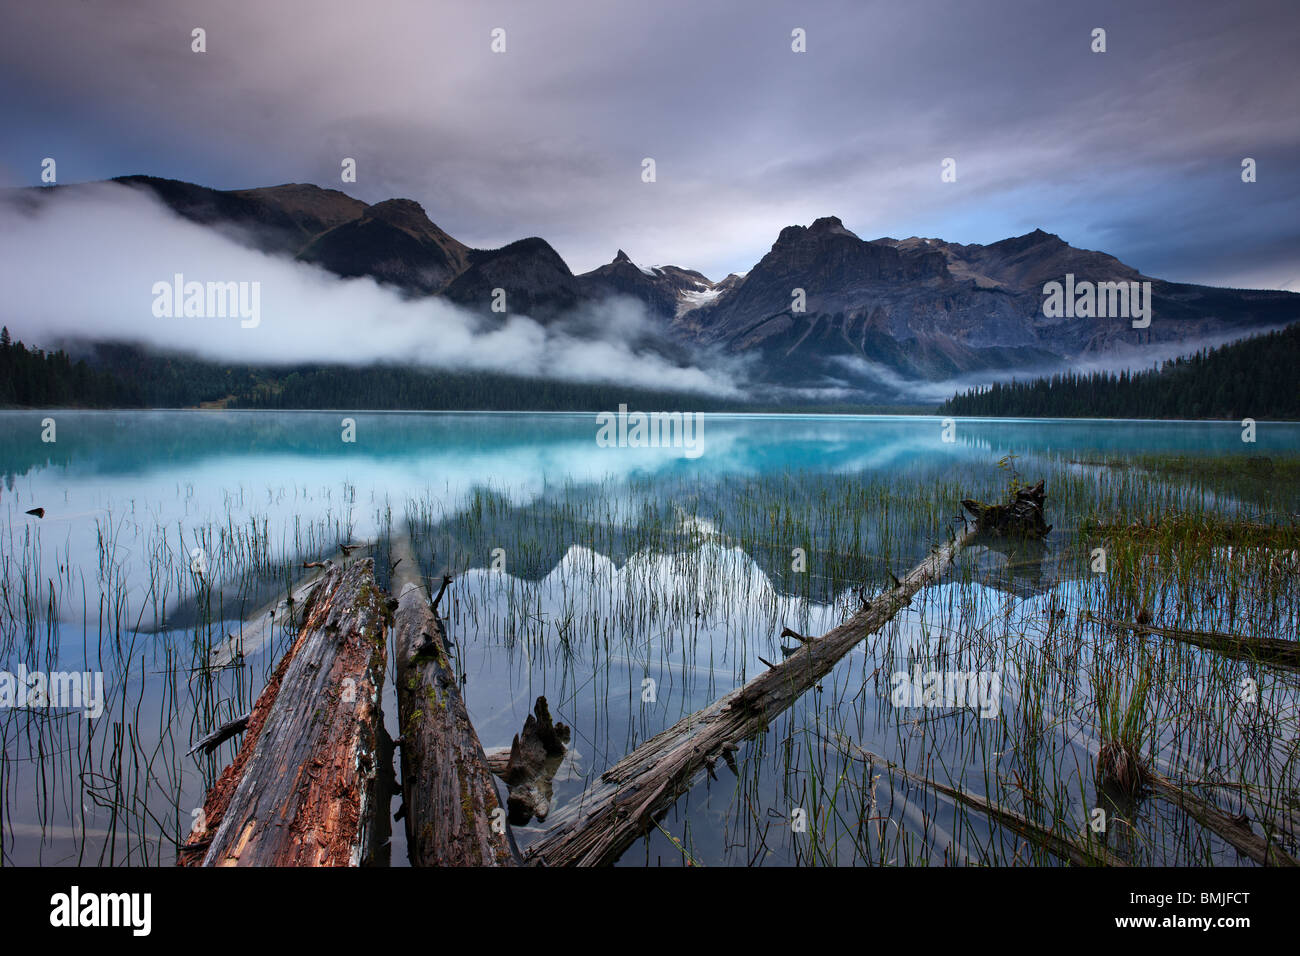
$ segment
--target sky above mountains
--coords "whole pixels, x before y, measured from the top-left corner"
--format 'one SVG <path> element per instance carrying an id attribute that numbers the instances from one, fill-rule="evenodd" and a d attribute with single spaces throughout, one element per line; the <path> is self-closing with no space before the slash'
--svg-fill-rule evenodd
<path id="1" fill-rule="evenodd" d="M 371 203 L 398 195 L 418 200 L 437 224 L 470 246 L 495 247 L 530 234 L 546 237 L 577 273 L 609 261 L 620 246 L 640 263 L 677 263 L 719 278 L 761 259 L 783 226 L 835 214 L 862 237 L 919 235 L 983 244 L 1041 227 L 1080 247 L 1105 250 L 1150 276 L 1200 283 L 1300 291 L 1300 71 L 1294 53 L 1300 9 L 1292 0 L 1059 4 L 1016 0 L 887 3 L 658 0 L 654 3 L 393 2 L 378 6 L 329 0 L 213 3 L 160 0 L 113 4 L 52 0 L 9 7 L 0 41 L 0 186 L 38 185 L 43 157 L 55 158 L 60 184 L 143 172 L 226 189 L 300 181 L 336 187 Z M 344 157 L 357 160 L 357 182 L 339 181 Z M 1258 162 L 1257 183 L 1241 182 L 1244 157 Z M 191 51 L 193 28 L 205 29 L 207 52 Z M 1106 29 L 1106 53 L 1090 51 L 1096 27 Z M 791 51 L 793 29 L 806 30 L 806 53 Z M 956 161 L 956 182 L 940 181 L 944 158 Z M 505 53 L 491 51 L 495 28 L 505 29 Z M 656 162 L 656 182 L 642 182 L 645 157 Z"/>

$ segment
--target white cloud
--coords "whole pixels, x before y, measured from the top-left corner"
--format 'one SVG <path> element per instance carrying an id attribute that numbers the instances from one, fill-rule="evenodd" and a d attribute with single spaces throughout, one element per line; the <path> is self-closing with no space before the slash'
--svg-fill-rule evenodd
<path id="1" fill-rule="evenodd" d="M 15 336 L 45 347 L 80 338 L 132 341 L 226 361 L 265 364 L 402 362 L 442 368 L 492 371 L 570 380 L 734 395 L 736 387 L 727 376 L 693 367 L 679 367 L 655 352 L 634 344 L 647 326 L 637 304 L 622 300 L 588 310 L 581 318 L 585 333 L 578 336 L 569 325 L 544 326 L 526 316 L 511 316 L 498 325 L 439 298 L 408 299 L 368 278 L 343 280 L 315 266 L 255 251 L 220 231 L 184 220 L 144 193 L 117 184 L 99 184 L 46 196 L 34 212 L 16 203 L 0 205 L 0 279 L 6 290 L 6 321 Z M 171 282 L 176 272 L 193 282 L 260 282 L 261 324 L 243 329 L 238 318 L 158 318 L 153 315 L 154 283 Z"/>

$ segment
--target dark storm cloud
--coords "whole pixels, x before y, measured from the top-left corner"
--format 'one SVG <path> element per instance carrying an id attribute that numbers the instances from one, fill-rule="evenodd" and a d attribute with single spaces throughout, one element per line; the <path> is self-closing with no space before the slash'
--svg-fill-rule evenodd
<path id="1" fill-rule="evenodd" d="M 1300 131 L 1293 119 L 1300 88 L 1292 45 L 1300 18 L 1291 0 L 1232 3 L 851 2 L 461 3 L 198 3 L 140 0 L 127 4 L 52 2 L 11 7 L 0 43 L 0 101 L 6 133 L 0 159 L 8 184 L 35 184 L 42 156 L 55 156 L 63 182 L 144 171 L 226 188 L 300 180 L 336 186 L 342 156 L 359 160 L 359 183 L 344 188 L 369 202 L 400 195 L 419 200 L 438 224 L 467 243 L 492 247 L 532 233 L 546 237 L 578 272 L 609 260 L 620 246 L 642 263 L 676 262 L 717 276 L 753 265 L 783 226 L 833 214 L 862 237 L 923 235 L 984 243 L 1041 227 L 1081 247 L 1103 249 L 1153 275 L 1188 281 L 1278 287 L 1300 276 Z M 1247 155 L 1259 161 L 1259 182 L 1242 184 L 1238 164 Z M 658 182 L 642 184 L 639 163 L 648 155 L 658 162 Z M 209 53 L 190 53 L 190 29 L 206 28 Z M 492 28 L 507 29 L 507 53 L 489 52 Z M 1107 29 L 1107 53 L 1089 52 L 1092 28 Z M 956 158 L 958 182 L 940 183 L 939 162 Z M 808 53 L 791 53 L 790 31 L 806 29 Z"/>

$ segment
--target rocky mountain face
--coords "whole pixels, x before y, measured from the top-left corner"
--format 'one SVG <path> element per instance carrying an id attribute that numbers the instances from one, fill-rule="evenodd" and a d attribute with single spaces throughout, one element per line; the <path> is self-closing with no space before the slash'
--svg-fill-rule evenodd
<path id="1" fill-rule="evenodd" d="M 244 190 L 222 191 L 184 182 L 145 176 L 124 176 L 113 181 L 126 185 L 147 190 L 182 217 L 203 225 L 240 227 L 241 234 L 263 251 L 296 255 L 314 238 L 331 229 L 360 217 L 370 207 L 340 191 L 307 184 L 293 184 Z"/>
<path id="2" fill-rule="evenodd" d="M 472 251 L 432 223 L 418 203 L 403 199 L 392 199 L 365 208 L 360 216 L 341 223 L 314 237 L 298 254 L 299 259 L 317 263 L 343 277 L 369 276 L 401 287 L 415 293 L 430 294 L 442 291 L 468 267 Z"/>
<path id="3" fill-rule="evenodd" d="M 338 191 L 307 184 L 290 184 L 246 190 L 222 191 L 178 181 L 145 176 L 126 176 L 114 181 L 147 190 L 183 217 L 207 226 L 233 225 L 258 248 L 315 263 L 344 278 L 369 276 L 415 295 L 441 294 L 469 308 L 490 313 L 495 289 L 505 289 L 508 310 L 549 321 L 584 303 L 596 303 L 616 294 L 641 302 L 651 314 L 666 321 L 715 298 L 714 284 L 698 272 L 673 266 L 647 267 L 635 265 L 622 249 L 611 263 L 576 277 L 546 240 L 533 236 L 494 250 L 473 249 L 454 239 L 429 219 L 424 209 L 413 200 L 393 199 L 370 205 Z"/>
<path id="4" fill-rule="evenodd" d="M 1211 337 L 1223 339 L 1300 319 L 1300 295 L 1284 292 L 1230 290 L 1166 282 L 1148 277 L 1105 253 L 1081 250 L 1042 230 L 987 245 L 964 245 L 931 238 L 862 240 L 833 216 L 782 229 L 768 253 L 748 272 L 713 282 L 699 272 L 675 266 L 641 266 L 620 249 L 610 263 L 576 276 L 543 238 L 526 238 L 494 250 L 470 249 L 435 225 L 418 203 L 400 198 L 369 205 L 338 191 L 301 183 L 227 192 L 154 177 L 132 176 L 117 181 L 149 190 L 181 216 L 213 227 L 236 226 L 259 248 L 313 262 L 343 277 L 369 276 L 414 295 L 439 295 L 491 317 L 495 290 L 504 289 L 508 311 L 550 323 L 579 313 L 578 330 L 592 323 L 592 306 L 616 296 L 639 303 L 658 326 L 653 334 L 661 353 L 689 356 L 700 348 L 744 359 L 758 379 L 785 385 L 847 387 L 883 396 L 882 382 L 937 381 L 986 370 L 1047 369 L 1128 347 L 1188 343 Z M 1151 282 L 1152 320 L 1148 328 L 1134 329 L 1129 317 L 1046 317 L 1043 286 L 1069 274 L 1078 282 Z"/>
<path id="5" fill-rule="evenodd" d="M 699 272 L 674 266 L 645 267 L 634 264 L 621 248 L 612 262 L 579 276 L 588 295 L 595 298 L 617 295 L 629 296 L 644 303 L 651 313 L 666 319 L 672 319 L 717 297 L 714 284 Z"/>
<path id="6" fill-rule="evenodd" d="M 458 303 L 477 311 L 490 312 L 496 288 L 504 291 L 506 307 L 509 313 L 545 318 L 557 317 L 577 307 L 586 297 L 580 283 L 557 252 L 542 238 L 530 237 L 491 251 L 474 250 L 470 253 L 469 266 L 449 284 L 445 296 Z"/>
<path id="7" fill-rule="evenodd" d="M 1300 296 L 1283 292 L 1248 292 L 1175 284 L 1149 278 L 1107 254 L 1078 249 L 1041 230 L 988 245 L 964 245 L 925 238 L 861 240 L 836 218 L 827 216 L 808 227 L 785 227 L 766 256 L 746 275 L 711 302 L 675 320 L 679 332 L 738 354 L 760 353 L 769 375 L 793 382 L 819 381 L 862 387 L 885 376 L 937 380 L 982 370 L 1059 367 L 1063 363 L 1129 346 L 1192 341 L 1211 336 L 1225 336 L 1300 319 Z M 1146 329 L 1133 329 L 1130 316 L 1049 318 L 1044 315 L 1044 284 L 1063 281 L 1068 273 L 1080 282 L 1151 282 L 1152 321 Z M 795 290 L 804 290 L 799 304 Z"/>

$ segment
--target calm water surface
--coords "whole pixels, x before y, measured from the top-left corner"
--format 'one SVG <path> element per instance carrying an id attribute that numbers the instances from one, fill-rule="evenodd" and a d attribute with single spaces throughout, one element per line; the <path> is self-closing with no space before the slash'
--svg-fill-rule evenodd
<path id="1" fill-rule="evenodd" d="M 266 641 L 250 640 L 241 665 L 208 672 L 202 666 L 230 635 L 251 634 L 251 616 L 301 576 L 301 560 L 331 555 L 342 541 L 373 543 L 382 583 L 387 583 L 387 535 L 412 529 L 424 573 L 457 572 L 447 612 L 472 716 L 485 747 L 507 746 L 539 693 L 574 731 L 572 753 L 556 780 L 557 802 L 570 799 L 633 746 L 758 672 L 778 651 L 782 625 L 820 634 L 848 613 L 853 591 L 837 576 L 791 577 L 785 545 L 770 550 L 728 532 L 725 516 L 744 510 L 733 497 L 762 479 L 798 475 L 796 494 L 846 480 L 872 483 L 944 481 L 985 494 L 1007 480 L 996 461 L 1012 453 L 1022 475 L 1090 477 L 1100 461 L 1141 454 L 1266 456 L 1300 450 L 1300 425 L 1263 424 L 1253 445 L 1234 423 L 959 420 L 949 442 L 939 418 L 705 415 L 699 458 L 677 449 L 599 448 L 594 414 L 522 414 L 0 411 L 1 670 L 93 670 L 105 674 L 105 713 L 91 720 L 69 710 L 0 709 L 4 756 L 0 793 L 5 863 L 172 863 L 172 844 L 236 745 L 229 742 L 211 759 L 184 756 L 193 740 L 251 704 L 290 636 L 272 627 Z M 916 835 L 914 861 L 960 860 L 990 834 L 966 833 L 951 809 L 879 795 L 861 796 L 880 782 L 854 777 L 823 753 L 827 740 L 850 740 L 895 754 L 907 744 L 886 706 L 890 664 L 935 644 L 971 594 L 1009 622 L 1038 613 L 1038 602 L 1076 586 L 1054 568 L 1083 504 L 1053 498 L 1053 542 L 1025 573 L 1002 555 L 973 556 L 973 583 L 936 587 L 891 626 L 889 640 L 857 650 L 754 745 L 739 774 L 701 781 L 623 863 L 680 865 L 682 844 L 702 863 L 808 862 L 788 822 L 790 808 L 816 802 L 818 779 L 833 763 L 858 801 Z M 638 547 L 636 535 L 592 535 L 582 503 L 596 502 L 610 528 L 630 529 L 649 508 L 690 532 L 690 547 Z M 901 572 L 944 533 L 897 524 L 871 529 L 884 565 Z M 201 548 L 212 590 L 198 588 L 187 564 Z M 996 754 L 949 775 L 982 779 Z M 400 825 L 392 843 L 395 866 L 406 860 Z M 544 829 L 535 823 L 515 833 L 524 845 Z M 831 862 L 863 862 L 847 844 Z M 397 721 L 390 687 L 384 705 L 390 729 Z M 355 441 L 344 441 L 345 417 L 355 420 Z M 1011 667 L 1004 692 L 1017 692 Z"/>

